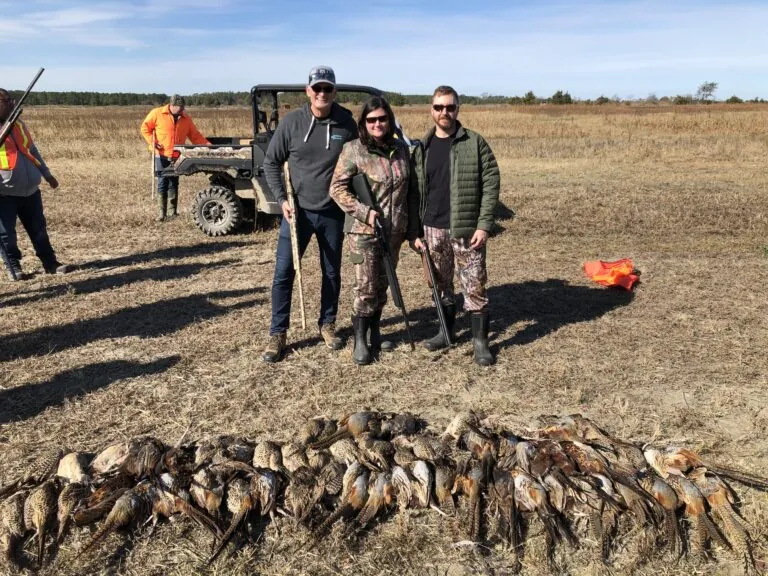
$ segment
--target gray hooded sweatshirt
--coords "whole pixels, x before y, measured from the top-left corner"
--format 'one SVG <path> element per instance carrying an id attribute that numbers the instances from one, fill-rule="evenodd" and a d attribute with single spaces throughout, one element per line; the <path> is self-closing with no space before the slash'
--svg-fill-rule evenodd
<path id="1" fill-rule="evenodd" d="M 330 183 L 335 166 L 344 144 L 358 137 L 357 125 L 350 111 L 334 102 L 328 117 L 321 119 L 314 117 L 308 102 L 303 107 L 288 114 L 280 123 L 271 139 L 264 162 L 264 172 L 270 189 L 280 204 L 287 199 L 282 177 L 282 166 L 287 160 L 298 204 L 302 209 L 319 210 L 335 204 L 329 195 Z"/>
<path id="2" fill-rule="evenodd" d="M 41 163 L 40 170 L 23 154 L 19 151 L 17 154 L 17 158 L 15 166 L 12 170 L 0 170 L 0 195 L 23 197 L 28 197 L 35 193 L 38 189 L 42 177 L 46 178 L 50 177 L 50 172 L 43 159 L 33 142 L 29 152 Z M 13 137 L 9 134 L 8 138 Z"/>

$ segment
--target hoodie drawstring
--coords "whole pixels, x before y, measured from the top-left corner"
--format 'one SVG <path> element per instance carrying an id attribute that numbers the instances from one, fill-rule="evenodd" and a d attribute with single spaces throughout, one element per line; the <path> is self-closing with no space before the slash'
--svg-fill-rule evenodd
<path id="1" fill-rule="evenodd" d="M 316 121 L 316 119 L 314 115 L 312 115 L 312 118 L 310 123 L 309 128 L 304 138 L 304 143 L 306 143 L 312 131 Z"/>
<path id="2" fill-rule="evenodd" d="M 316 117 L 313 115 L 307 132 L 303 140 L 304 143 L 306 143 L 316 123 Z M 330 150 L 330 142 L 331 122 L 326 123 L 327 128 L 326 139 L 326 150 Z"/>

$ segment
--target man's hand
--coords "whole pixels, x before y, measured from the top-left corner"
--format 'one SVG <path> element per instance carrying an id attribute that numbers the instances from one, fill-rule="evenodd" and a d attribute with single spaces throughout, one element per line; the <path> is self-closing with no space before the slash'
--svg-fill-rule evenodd
<path id="1" fill-rule="evenodd" d="M 154 146 L 155 148 L 156 149 L 160 151 L 163 150 L 164 147 L 159 142 L 155 142 Z"/>
<path id="2" fill-rule="evenodd" d="M 52 175 L 49 175 L 46 179 L 47 183 L 49 184 L 52 189 L 54 189 L 58 188 L 59 184 L 58 180 Z"/>
<path id="3" fill-rule="evenodd" d="M 379 213 L 378 212 L 374 210 L 370 210 L 367 219 L 367 223 L 371 228 L 375 227 L 375 223 L 377 218 L 379 217 Z"/>
<path id="4" fill-rule="evenodd" d="M 470 244 L 470 248 L 475 249 L 480 249 L 486 244 L 488 236 L 488 232 L 484 230 L 477 229 L 472 236 Z"/>
<path id="5" fill-rule="evenodd" d="M 424 251 L 424 244 L 422 240 L 423 239 L 418 238 L 414 240 L 409 242 L 409 247 L 410 245 L 411 249 L 420 254 Z"/>
<path id="6" fill-rule="evenodd" d="M 293 212 L 289 206 L 288 200 L 284 200 L 281 204 L 282 214 L 283 212 L 283 217 L 290 223 L 292 220 L 293 216 Z"/>

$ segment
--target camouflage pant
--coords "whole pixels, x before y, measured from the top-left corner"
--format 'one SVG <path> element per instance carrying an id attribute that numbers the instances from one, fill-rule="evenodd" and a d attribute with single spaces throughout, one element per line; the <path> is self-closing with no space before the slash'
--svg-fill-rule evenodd
<path id="1" fill-rule="evenodd" d="M 347 245 L 350 258 L 354 265 L 355 275 L 355 284 L 353 288 L 353 313 L 357 316 L 369 317 L 384 307 L 387 297 L 388 282 L 385 271 L 382 251 L 374 235 L 360 234 L 347 234 Z M 390 247 L 395 267 L 398 263 L 400 248 L 404 241 L 404 235 L 396 235 L 390 238 Z"/>
<path id="2" fill-rule="evenodd" d="M 469 247 L 470 239 L 451 239 L 449 230 L 424 226 L 424 239 L 429 247 L 434 264 L 439 292 L 444 302 L 455 302 L 455 297 L 453 283 L 454 269 L 457 272 L 464 296 L 464 309 L 469 312 L 478 312 L 484 309 L 488 304 L 486 288 L 487 279 L 486 262 L 486 246 L 478 250 Z"/>

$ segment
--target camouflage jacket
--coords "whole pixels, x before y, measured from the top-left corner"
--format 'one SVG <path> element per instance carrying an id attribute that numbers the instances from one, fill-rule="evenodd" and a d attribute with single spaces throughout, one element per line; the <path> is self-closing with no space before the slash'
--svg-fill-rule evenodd
<path id="1" fill-rule="evenodd" d="M 359 139 L 345 143 L 335 169 L 330 188 L 330 195 L 348 216 L 345 225 L 345 232 L 359 234 L 374 234 L 373 229 L 366 224 L 370 208 L 358 199 L 351 188 L 352 177 L 362 172 L 367 176 L 376 205 L 382 215 L 382 224 L 393 234 L 407 234 L 409 218 L 415 218 L 418 222 L 418 190 L 410 166 L 410 157 L 407 145 L 397 139 L 388 150 L 367 148 Z"/>

